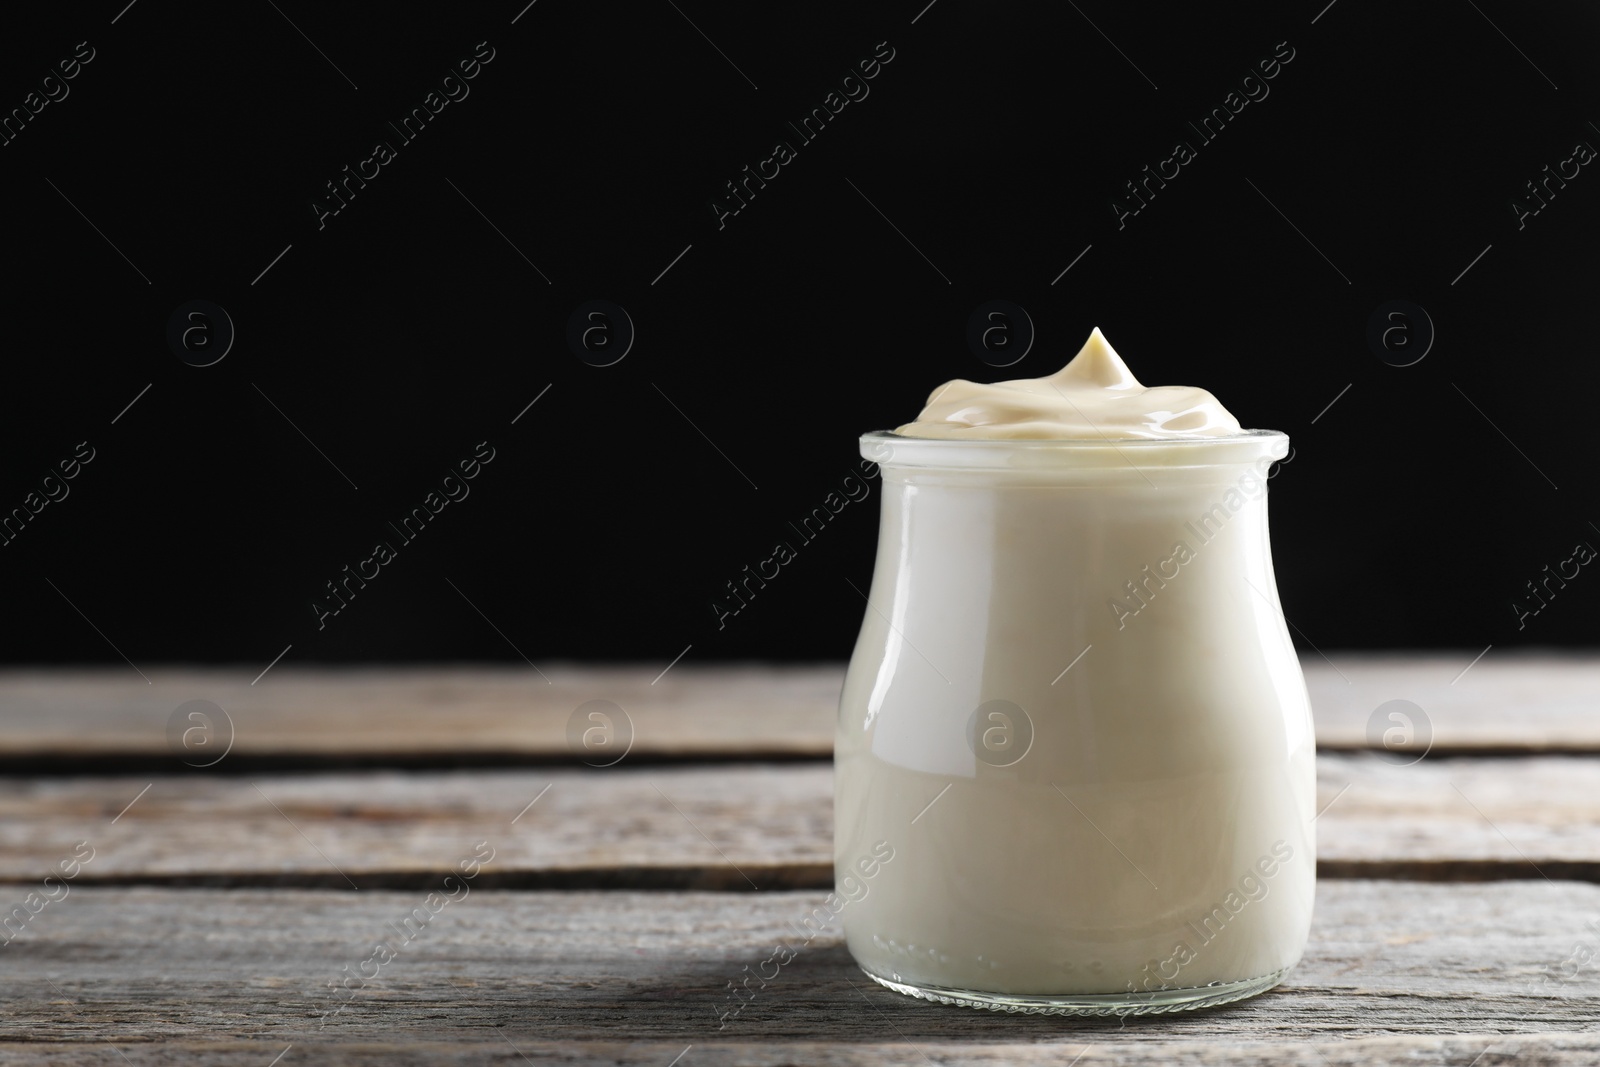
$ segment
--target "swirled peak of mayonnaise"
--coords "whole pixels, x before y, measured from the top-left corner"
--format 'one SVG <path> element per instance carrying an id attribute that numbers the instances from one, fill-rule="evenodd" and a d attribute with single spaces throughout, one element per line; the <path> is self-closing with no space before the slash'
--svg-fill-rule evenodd
<path id="1" fill-rule="evenodd" d="M 981 384 L 966 380 L 951 381 L 934 391 L 916 421 L 898 427 L 896 433 L 909 437 L 971 439 L 1069 439 L 1219 437 L 1243 432 L 1240 424 L 1208 390 L 1190 386 L 1143 387 L 1097 327 L 1074 358 L 1062 369 L 1046 377 Z"/>

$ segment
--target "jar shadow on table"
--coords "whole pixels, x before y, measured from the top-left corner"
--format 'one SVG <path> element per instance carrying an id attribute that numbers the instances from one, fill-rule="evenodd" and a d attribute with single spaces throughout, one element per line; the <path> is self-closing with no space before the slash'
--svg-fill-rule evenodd
<path id="1" fill-rule="evenodd" d="M 781 1036 L 784 1041 L 859 1041 L 864 1043 L 965 1040 L 1007 1042 L 1080 1034 L 1093 1041 L 1200 1033 L 1238 1027 L 1237 1014 L 1275 1013 L 1275 996 L 1269 993 L 1246 1002 L 1205 1009 L 1133 1018 L 1016 1014 L 926 1002 L 883 989 L 862 973 L 836 934 L 824 944 L 813 942 L 780 966 L 759 966 L 771 957 L 772 946 L 753 946 L 749 952 L 723 961 L 697 960 L 652 974 L 562 991 L 563 1038 L 599 1038 L 626 1033 L 640 1038 L 663 1039 L 670 1035 L 692 1042 L 761 1042 Z M 507 1018 L 507 1027 L 526 1027 L 526 1018 Z M 586 1032 L 572 1033 L 574 1022 Z M 772 976 L 764 984 L 757 973 Z"/>

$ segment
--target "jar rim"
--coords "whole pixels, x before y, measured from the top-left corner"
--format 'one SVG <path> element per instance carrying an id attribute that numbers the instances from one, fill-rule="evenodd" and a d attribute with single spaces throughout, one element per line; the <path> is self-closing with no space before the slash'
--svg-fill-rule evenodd
<path id="1" fill-rule="evenodd" d="M 1049 468 L 1162 468 L 1225 465 L 1280 458 L 1288 453 L 1288 435 L 1276 430 L 1250 429 L 1224 436 L 1202 437 L 1063 439 L 1023 438 L 1001 439 L 931 438 L 902 435 L 892 431 L 870 431 L 859 436 L 862 457 L 881 464 L 927 468 L 1007 470 Z"/>

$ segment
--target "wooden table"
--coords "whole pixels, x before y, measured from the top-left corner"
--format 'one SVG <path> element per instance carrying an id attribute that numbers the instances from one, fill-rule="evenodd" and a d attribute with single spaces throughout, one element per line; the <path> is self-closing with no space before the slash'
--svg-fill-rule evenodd
<path id="1" fill-rule="evenodd" d="M 660 1067 L 717 1064 L 1419 1064 L 1600 1064 L 1600 661 L 1491 655 L 1461 675 L 1469 656 L 1308 658 L 1319 741 L 1319 888 L 1306 958 L 1278 991 L 1223 1009 L 1125 1020 L 1014 1016 L 923 1003 L 877 988 L 854 967 L 836 932 L 817 936 L 750 1004 L 728 1018 L 727 984 L 767 957 L 831 885 L 831 735 L 840 668 L 704 668 L 642 669 L 501 669 L 314 671 L 281 666 L 253 687 L 248 670 L 130 671 L 0 672 L 0 902 L 13 916 L 0 953 L 0 1064 L 190 1065 L 627 1063 Z M 613 700 L 632 722 L 632 749 L 614 767 L 584 767 L 568 748 L 568 718 L 587 700 Z M 232 719 L 232 747 L 212 768 L 191 769 L 169 747 L 169 718 L 187 700 L 212 700 Z M 1417 763 L 1397 766 L 1367 744 L 1368 716 L 1390 698 L 1414 701 L 1431 721 L 1433 748 Z M 225 726 L 183 751 L 191 764 L 220 753 Z"/>

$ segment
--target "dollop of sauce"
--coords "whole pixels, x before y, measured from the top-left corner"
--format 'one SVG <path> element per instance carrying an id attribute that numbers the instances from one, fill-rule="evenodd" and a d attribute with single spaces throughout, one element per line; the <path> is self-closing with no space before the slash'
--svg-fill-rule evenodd
<path id="1" fill-rule="evenodd" d="M 1096 326 L 1076 356 L 1057 372 L 1046 377 L 981 384 L 959 378 L 936 389 L 915 421 L 898 427 L 896 433 L 910 437 L 972 439 L 1062 439 L 1219 437 L 1243 432 L 1239 421 L 1207 390 L 1189 386 L 1143 387 Z"/>

